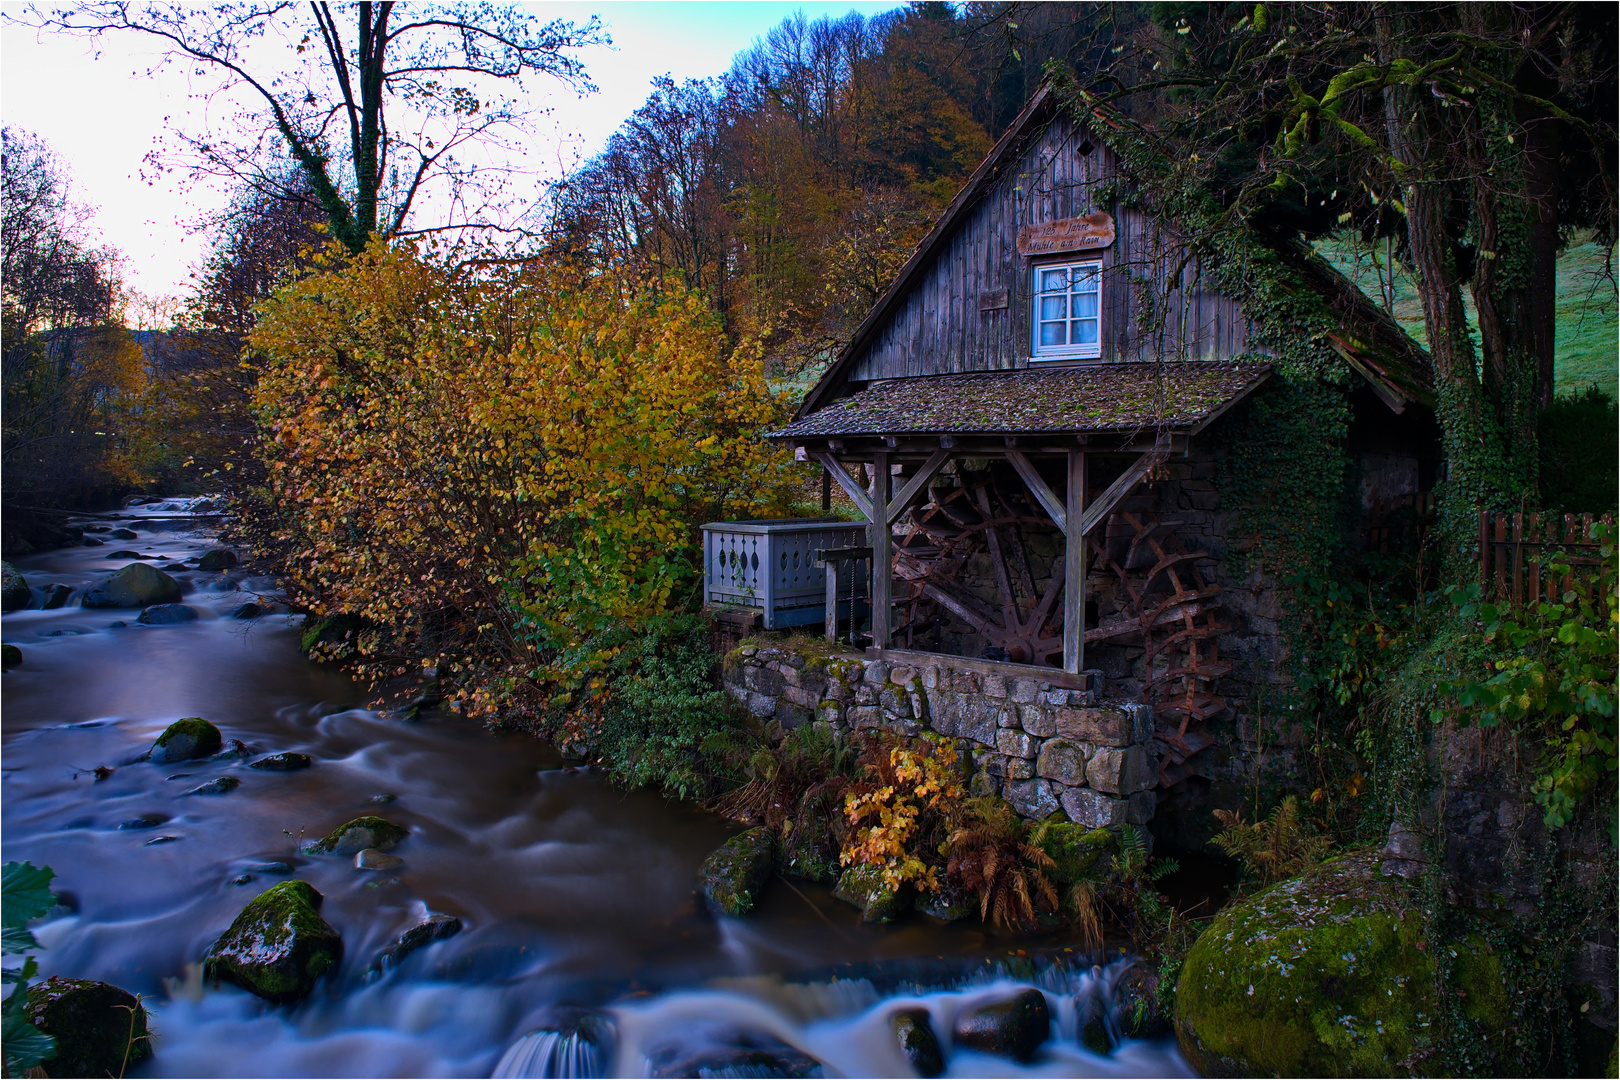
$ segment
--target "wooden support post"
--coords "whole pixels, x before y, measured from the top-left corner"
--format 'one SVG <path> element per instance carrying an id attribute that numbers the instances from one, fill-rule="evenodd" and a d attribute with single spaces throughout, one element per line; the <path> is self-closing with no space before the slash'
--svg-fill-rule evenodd
<path id="1" fill-rule="evenodd" d="M 831 490 L 832 478 L 831 473 L 824 468 L 821 479 L 822 484 L 821 501 L 821 514 L 830 516 L 831 508 Z"/>
<path id="2" fill-rule="evenodd" d="M 1085 541 L 1082 529 L 1086 495 L 1086 454 L 1084 450 L 1069 450 L 1068 455 L 1067 504 L 1065 512 L 1065 581 L 1063 637 L 1064 671 L 1077 674 L 1084 666 Z"/>
<path id="3" fill-rule="evenodd" d="M 829 561 L 825 565 L 825 636 L 828 643 L 837 643 L 838 612 L 838 593 L 837 582 L 838 566 L 836 562 Z M 852 612 L 853 610 L 853 589 L 852 591 Z"/>
<path id="4" fill-rule="evenodd" d="M 875 453 L 869 507 L 878 508 L 878 513 L 869 513 L 872 554 L 871 618 L 873 647 L 882 649 L 889 647 L 890 619 L 891 615 L 892 543 L 891 528 L 886 511 L 890 504 L 891 475 L 888 452 Z"/>

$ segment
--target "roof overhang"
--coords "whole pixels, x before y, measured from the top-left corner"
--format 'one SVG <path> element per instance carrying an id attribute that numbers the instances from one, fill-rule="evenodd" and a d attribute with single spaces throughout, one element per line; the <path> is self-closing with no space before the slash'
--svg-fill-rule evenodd
<path id="1" fill-rule="evenodd" d="M 1171 362 L 1163 363 L 1100 363 L 887 380 L 829 404 L 766 436 L 796 446 L 863 444 L 955 446 L 965 451 L 972 445 L 1075 445 L 1076 439 L 1118 441 L 1122 450 L 1144 440 L 1150 445 L 1169 438 L 1182 444 L 1256 389 L 1272 372 L 1269 364 L 1216 362 Z"/>

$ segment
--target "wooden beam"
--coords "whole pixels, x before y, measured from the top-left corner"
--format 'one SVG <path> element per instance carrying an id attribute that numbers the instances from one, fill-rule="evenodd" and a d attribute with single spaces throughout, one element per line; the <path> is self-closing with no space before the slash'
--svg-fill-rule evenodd
<path id="1" fill-rule="evenodd" d="M 1144 453 L 1089 506 L 1085 509 L 1080 528 L 1081 535 L 1087 535 L 1112 512 L 1114 506 L 1140 482 L 1150 470 L 1168 458 L 1170 451 L 1167 443 L 1161 442 L 1159 447 Z"/>
<path id="2" fill-rule="evenodd" d="M 950 455 L 949 450 L 941 449 L 929 457 L 919 470 L 905 485 L 889 504 L 887 511 L 887 522 L 892 525 L 904 511 L 918 493 L 949 459 Z"/>
<path id="3" fill-rule="evenodd" d="M 888 647 L 890 630 L 892 574 L 892 535 L 886 513 L 873 517 L 869 514 L 871 539 L 870 544 L 873 550 L 871 604 L 872 646 L 881 649 Z M 888 452 L 874 454 L 873 481 L 869 507 L 888 508 L 891 478 Z"/>
<path id="4" fill-rule="evenodd" d="M 1009 445 L 1005 452 L 1007 458 L 1024 481 L 1026 485 L 1060 530 L 1066 531 L 1066 514 L 1063 503 L 1051 490 L 1025 455 Z"/>
<path id="5" fill-rule="evenodd" d="M 1085 557 L 1086 487 L 1086 450 L 1077 448 L 1068 452 L 1067 463 L 1067 514 L 1065 532 L 1063 655 L 1065 672 L 1078 673 L 1084 666 Z"/>
<path id="6" fill-rule="evenodd" d="M 868 521 L 875 520 L 870 499 L 859 483 L 853 478 L 839 461 L 829 453 L 813 452 L 811 456 L 820 463 L 851 499 Z"/>

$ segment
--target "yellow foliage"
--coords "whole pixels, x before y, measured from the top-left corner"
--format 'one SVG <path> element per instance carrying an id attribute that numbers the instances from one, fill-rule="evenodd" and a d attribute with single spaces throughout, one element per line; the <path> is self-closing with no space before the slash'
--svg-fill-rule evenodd
<path id="1" fill-rule="evenodd" d="M 548 259 L 478 270 L 459 269 L 412 245 L 376 243 L 349 261 L 330 251 L 323 271 L 285 288 L 263 310 L 250 342 L 266 359 L 256 395 L 271 494 L 279 509 L 293 585 L 321 611 L 353 613 L 388 631 L 392 648 L 439 658 L 441 672 L 479 670 L 462 703 L 478 715 L 554 689 L 558 680 L 607 661 L 579 647 L 605 626 L 647 618 L 686 596 L 698 559 L 698 526 L 706 520 L 781 512 L 791 462 L 757 436 L 786 415 L 785 402 L 767 390 L 757 349 L 730 349 L 717 321 L 696 294 L 666 291 L 659 297 L 623 297 L 612 285 Z"/>
<path id="2" fill-rule="evenodd" d="M 952 741 L 926 736 L 914 742 L 897 744 L 889 748 L 886 763 L 881 760 L 869 768 L 877 782 L 851 791 L 845 798 L 845 813 L 853 829 L 840 858 L 842 865 L 862 864 L 880 867 L 885 885 L 893 890 L 908 882 L 927 892 L 938 892 L 940 885 L 936 867 L 926 864 L 915 849 L 921 824 L 927 816 L 948 818 L 964 794 L 959 782 L 958 755 Z"/>

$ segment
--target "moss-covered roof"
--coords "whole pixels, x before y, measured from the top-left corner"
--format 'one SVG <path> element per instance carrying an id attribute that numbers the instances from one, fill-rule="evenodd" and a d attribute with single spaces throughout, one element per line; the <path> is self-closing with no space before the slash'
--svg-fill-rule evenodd
<path id="1" fill-rule="evenodd" d="M 1258 385 L 1272 370 L 1264 363 L 1177 362 L 1169 363 L 1106 363 L 891 380 L 835 401 L 767 436 L 776 440 L 879 435 L 960 433 L 984 434 L 1126 432 L 1148 429 L 1195 430 Z"/>

